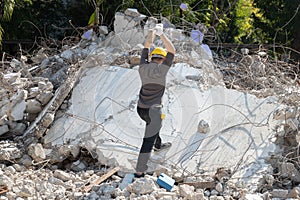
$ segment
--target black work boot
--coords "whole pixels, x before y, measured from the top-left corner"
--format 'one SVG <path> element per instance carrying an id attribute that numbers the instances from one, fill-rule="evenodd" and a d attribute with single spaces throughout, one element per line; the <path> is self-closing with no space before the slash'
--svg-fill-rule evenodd
<path id="1" fill-rule="evenodd" d="M 168 143 L 163 143 L 159 146 L 161 147 L 154 147 L 156 146 L 153 147 L 154 151 L 158 152 L 159 151 L 170 148 L 172 145 L 170 142 L 166 142 Z"/>

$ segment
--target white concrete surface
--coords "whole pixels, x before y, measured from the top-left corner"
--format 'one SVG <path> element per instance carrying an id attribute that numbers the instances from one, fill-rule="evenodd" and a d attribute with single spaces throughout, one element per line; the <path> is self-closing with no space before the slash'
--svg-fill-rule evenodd
<path id="1" fill-rule="evenodd" d="M 235 172 L 234 176 L 241 178 L 252 178 L 256 176 L 267 167 L 264 162 L 264 158 L 276 148 L 271 141 L 273 127 L 275 123 L 270 115 L 277 107 L 272 98 L 260 99 L 248 94 L 215 86 L 205 91 L 201 91 L 199 82 L 186 79 L 185 76 L 200 75 L 200 69 L 195 69 L 186 64 L 178 63 L 168 73 L 168 82 L 164 98 L 164 111 L 167 115 L 160 133 L 164 141 L 172 142 L 173 146 L 169 150 L 152 154 L 150 165 L 150 169 L 154 168 L 157 163 L 167 166 L 173 165 L 180 169 L 184 169 L 192 173 L 204 171 L 209 172 L 215 172 L 218 167 L 230 168 Z M 99 160 L 108 164 L 117 164 L 126 169 L 130 170 L 134 169 L 144 132 L 145 125 L 136 112 L 136 106 L 140 84 L 137 68 L 127 69 L 114 66 L 106 67 L 96 67 L 85 69 L 80 81 L 73 91 L 72 96 L 72 105 L 68 111 L 72 116 L 67 115 L 57 120 L 45 137 L 45 142 L 54 145 L 60 145 L 67 142 L 85 147 L 96 154 Z M 207 121 L 211 129 L 207 134 L 197 133 L 198 124 L 202 120 Z"/>

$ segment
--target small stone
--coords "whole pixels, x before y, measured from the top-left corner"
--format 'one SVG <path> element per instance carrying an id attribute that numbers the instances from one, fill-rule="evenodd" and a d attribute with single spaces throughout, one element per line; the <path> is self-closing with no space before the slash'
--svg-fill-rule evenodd
<path id="1" fill-rule="evenodd" d="M 42 106 L 40 102 L 34 99 L 29 99 L 31 100 L 27 100 L 26 105 L 26 112 L 35 114 L 41 112 L 42 110 Z"/>
<path id="2" fill-rule="evenodd" d="M 271 193 L 273 198 L 281 198 L 286 199 L 288 195 L 288 190 L 280 189 L 274 189 Z"/>
<path id="3" fill-rule="evenodd" d="M 206 121 L 202 120 L 201 120 L 198 125 L 198 127 L 197 131 L 200 133 L 208 133 L 210 129 L 209 126 L 209 125 Z"/>
<path id="4" fill-rule="evenodd" d="M 124 13 L 129 16 L 136 17 L 140 16 L 140 14 L 137 9 L 133 8 L 127 8 Z"/>
<path id="5" fill-rule="evenodd" d="M 8 125 L 4 125 L 0 126 L 0 136 L 8 132 L 9 130 Z"/>
<path id="6" fill-rule="evenodd" d="M 8 186 L 8 187 L 13 185 L 13 181 L 6 175 L 0 175 L 0 186 Z"/>
<path id="7" fill-rule="evenodd" d="M 243 48 L 242 47 L 241 52 L 243 55 L 248 55 L 249 53 L 249 49 L 245 48 Z"/>
<path id="8" fill-rule="evenodd" d="M 20 160 L 20 163 L 27 167 L 32 165 L 32 160 L 30 156 L 26 154 L 24 155 L 23 156 Z"/>
<path id="9" fill-rule="evenodd" d="M 297 188 L 293 188 L 288 194 L 288 198 L 300 199 L 299 198 L 299 190 L 298 192 Z"/>
<path id="10" fill-rule="evenodd" d="M 217 183 L 215 188 L 219 193 L 223 192 L 223 187 L 222 183 L 218 182 L 220 183 Z"/>
<path id="11" fill-rule="evenodd" d="M 24 170 L 24 167 L 18 164 L 13 164 L 13 166 L 17 172 L 20 172 Z"/>
<path id="12" fill-rule="evenodd" d="M 41 102 L 42 105 L 46 105 L 51 99 L 53 97 L 53 93 L 51 91 L 48 91 L 44 92 L 36 96 L 36 99 L 40 102 Z"/>
<path id="13" fill-rule="evenodd" d="M 195 189 L 194 186 L 191 186 L 186 184 L 183 184 L 179 186 L 179 192 L 180 196 L 185 197 L 191 196 L 192 192 L 193 194 Z"/>
<path id="14" fill-rule="evenodd" d="M 156 188 L 156 186 L 153 180 L 145 177 L 146 178 L 141 178 L 137 180 L 131 184 L 127 186 L 127 190 L 132 193 L 141 194 L 149 194 L 155 190 Z"/>
<path id="15" fill-rule="evenodd" d="M 75 179 L 74 175 L 68 173 L 61 170 L 55 170 L 54 174 L 53 174 L 55 178 L 56 178 L 60 179 L 64 181 L 75 180 Z"/>
<path id="16" fill-rule="evenodd" d="M 104 35 L 108 34 L 108 27 L 106 26 L 99 26 L 99 33 L 102 34 L 106 34 Z"/>
<path id="17" fill-rule="evenodd" d="M 4 171 L 7 175 L 11 174 L 15 174 L 16 172 L 15 168 L 13 166 L 9 166 L 5 168 Z"/>
<path id="18" fill-rule="evenodd" d="M 27 127 L 24 123 L 20 123 L 11 121 L 11 122 L 8 123 L 10 128 L 10 132 L 17 135 L 21 135 L 25 131 Z"/>
<path id="19" fill-rule="evenodd" d="M 31 144 L 28 148 L 28 155 L 29 155 L 37 162 L 39 162 L 47 158 L 46 157 L 46 156 L 43 146 L 39 143 L 35 144 Z"/>
<path id="20" fill-rule="evenodd" d="M 82 162 L 79 160 L 76 161 L 71 164 L 71 168 L 73 171 L 78 172 L 82 171 L 86 169 L 86 165 Z"/>
<path id="21" fill-rule="evenodd" d="M 211 191 L 211 195 L 214 196 L 215 195 L 216 196 L 220 193 L 216 190 L 214 189 Z"/>

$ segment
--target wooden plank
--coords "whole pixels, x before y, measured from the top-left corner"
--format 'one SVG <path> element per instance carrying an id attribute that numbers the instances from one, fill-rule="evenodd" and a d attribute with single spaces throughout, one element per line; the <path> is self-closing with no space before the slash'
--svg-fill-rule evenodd
<path id="1" fill-rule="evenodd" d="M 89 192 L 92 188 L 93 186 L 98 185 L 104 181 L 115 173 L 120 170 L 120 167 L 116 167 L 110 171 L 102 176 L 98 179 L 89 185 L 84 187 L 84 192 Z"/>
<path id="2" fill-rule="evenodd" d="M 1 186 L 0 189 L 0 194 L 2 194 L 8 192 L 8 190 L 7 186 Z"/>

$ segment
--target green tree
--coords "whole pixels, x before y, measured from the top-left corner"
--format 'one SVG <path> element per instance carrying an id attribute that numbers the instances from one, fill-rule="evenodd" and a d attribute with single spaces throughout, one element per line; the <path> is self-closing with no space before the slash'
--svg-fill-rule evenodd
<path id="1" fill-rule="evenodd" d="M 278 52 L 287 51 L 282 47 L 292 47 L 296 51 L 284 52 L 287 54 L 292 53 L 294 58 L 300 59 L 300 41 L 299 37 L 300 33 L 300 28 L 299 24 L 300 18 L 300 0 L 288 0 L 290 1 L 282 0 L 274 0 L 270 1 L 258 0 L 254 0 L 259 8 L 262 9 L 264 17 L 269 20 L 264 23 L 255 23 L 255 27 L 265 33 L 265 37 L 267 38 L 267 42 L 274 45 L 273 51 L 280 51 Z"/>
<path id="2" fill-rule="evenodd" d="M 1 47 L 4 30 L 2 24 L 2 23 L 10 20 L 11 18 L 15 7 L 18 6 L 20 7 L 25 5 L 26 4 L 30 4 L 31 2 L 31 0 L 0 0 L 0 47 Z"/>
<path id="3" fill-rule="evenodd" d="M 262 41 L 259 40 L 261 32 L 257 32 L 256 27 L 254 27 L 254 18 L 255 18 L 260 21 L 265 21 L 261 12 L 260 13 L 260 9 L 256 7 L 253 1 L 254 0 L 239 0 L 236 5 L 234 10 L 235 12 L 235 24 L 234 24 L 236 31 L 236 33 L 234 37 L 234 41 L 240 43 L 257 42 L 261 43 Z"/>

